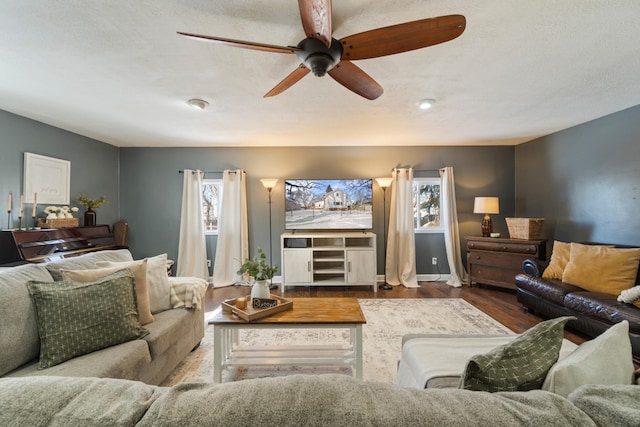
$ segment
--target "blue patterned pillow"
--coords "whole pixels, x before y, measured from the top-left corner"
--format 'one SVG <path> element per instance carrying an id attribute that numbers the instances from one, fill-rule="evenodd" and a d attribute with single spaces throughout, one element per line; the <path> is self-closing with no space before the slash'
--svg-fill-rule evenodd
<path id="1" fill-rule="evenodd" d="M 139 323 L 134 283 L 134 277 L 130 270 L 125 269 L 106 276 L 94 282 L 80 283 L 67 281 L 57 282 L 47 282 L 29 281 L 27 285 L 35 306 L 40 345 L 39 369 L 45 369 L 63 362 L 71 358 L 145 336 L 150 333 Z"/>

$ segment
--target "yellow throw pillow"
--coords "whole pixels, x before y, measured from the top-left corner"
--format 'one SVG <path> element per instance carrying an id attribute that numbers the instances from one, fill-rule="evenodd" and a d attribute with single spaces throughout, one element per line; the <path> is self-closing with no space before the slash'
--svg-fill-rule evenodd
<path id="1" fill-rule="evenodd" d="M 586 290 L 610 294 L 618 296 L 624 290 L 634 286 L 640 260 L 640 248 L 625 249 L 596 245 L 584 245 L 571 243 L 570 259 L 565 268 L 562 281 L 579 286 Z"/>
<path id="2" fill-rule="evenodd" d="M 151 313 L 146 275 L 147 275 L 147 260 L 131 262 L 127 267 L 118 266 L 95 269 L 75 270 L 60 269 L 63 280 L 84 283 L 97 281 L 103 277 L 125 268 L 130 269 L 134 276 L 137 305 L 140 323 L 143 325 L 153 322 L 154 319 Z"/>
<path id="3" fill-rule="evenodd" d="M 559 241 L 554 241 L 552 253 L 549 264 L 542 274 L 542 277 L 548 279 L 553 279 L 562 280 L 563 273 L 568 262 L 569 262 L 571 245 L 572 244 Z"/>

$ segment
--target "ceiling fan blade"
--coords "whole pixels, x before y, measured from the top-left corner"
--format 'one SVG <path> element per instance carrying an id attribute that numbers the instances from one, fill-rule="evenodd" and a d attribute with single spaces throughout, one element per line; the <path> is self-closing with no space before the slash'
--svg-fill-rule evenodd
<path id="1" fill-rule="evenodd" d="M 374 58 L 422 48 L 449 41 L 461 35 L 464 31 L 466 24 L 466 18 L 461 15 L 448 15 L 439 17 L 424 19 L 376 29 L 345 37 L 340 40 L 344 48 L 342 56 L 343 59 L 354 60 Z"/>
<path id="2" fill-rule="evenodd" d="M 268 93 L 264 95 L 265 98 L 277 95 L 283 92 L 289 88 L 300 80 L 310 72 L 310 69 L 306 67 L 301 63 L 296 69 L 286 77 L 272 89 Z"/>
<path id="3" fill-rule="evenodd" d="M 328 48 L 331 44 L 332 38 L 332 26 L 331 22 L 332 14 L 332 7 L 331 0 L 298 0 L 303 29 L 307 37 L 319 38 Z"/>
<path id="4" fill-rule="evenodd" d="M 281 46 L 259 43 L 225 38 L 212 36 L 203 35 L 181 32 L 177 32 L 177 34 L 196 40 L 218 43 L 233 47 L 280 53 L 294 53 L 298 51 L 302 51 L 304 49 L 292 46 Z"/>
<path id="5" fill-rule="evenodd" d="M 327 73 L 333 78 L 333 79 L 348 89 L 361 96 L 370 100 L 376 99 L 383 94 L 383 88 L 374 80 L 360 68 L 348 60 L 343 60 Z"/>

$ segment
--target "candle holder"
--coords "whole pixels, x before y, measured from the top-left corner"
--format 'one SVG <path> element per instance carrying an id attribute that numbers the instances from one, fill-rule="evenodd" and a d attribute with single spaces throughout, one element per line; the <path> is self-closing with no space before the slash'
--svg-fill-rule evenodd
<path id="1" fill-rule="evenodd" d="M 7 225 L 7 229 L 10 229 L 11 227 L 11 210 L 8 210 L 7 212 L 8 216 Z"/>
<path id="2" fill-rule="evenodd" d="M 32 216 L 32 221 L 33 225 L 32 229 L 36 229 L 37 225 L 37 221 L 36 216 Z"/>
<path id="3" fill-rule="evenodd" d="M 20 216 L 18 217 L 19 221 L 18 226 L 18 230 L 22 230 L 22 216 Z"/>

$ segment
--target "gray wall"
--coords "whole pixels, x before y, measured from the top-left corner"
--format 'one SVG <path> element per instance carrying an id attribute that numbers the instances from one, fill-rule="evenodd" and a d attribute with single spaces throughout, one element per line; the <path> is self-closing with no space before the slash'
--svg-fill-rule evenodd
<path id="1" fill-rule="evenodd" d="M 444 166 L 454 166 L 461 235 L 479 235 L 481 217 L 471 213 L 474 196 L 489 195 L 500 197 L 502 213 L 493 217 L 496 231 L 506 233 L 506 226 L 501 218 L 513 215 L 514 175 L 514 147 L 321 147 L 302 148 L 120 148 L 122 217 L 130 224 L 130 247 L 136 257 L 148 256 L 167 251 L 171 259 L 177 259 L 182 183 L 182 175 L 177 172 L 185 168 L 219 172 L 225 169 L 244 169 L 247 173 L 247 184 L 250 246 L 252 255 L 259 246 L 269 253 L 268 194 L 260 182 L 260 178 L 281 178 L 272 195 L 272 213 L 273 263 L 280 265 L 280 234 L 284 232 L 284 178 L 372 178 L 390 176 L 392 167 L 410 166 L 418 170 L 436 170 Z M 428 234 L 416 236 L 419 274 L 449 273 L 442 234 Z M 374 183 L 374 230 L 378 237 L 378 275 L 383 272 L 383 195 L 381 189 Z M 208 237 L 208 258 L 215 259 L 216 237 Z M 433 256 L 439 257 L 439 269 L 432 266 L 430 261 Z M 415 176 L 438 176 L 437 172 L 419 173 Z M 207 175 L 214 179 L 221 175 Z"/>
<path id="2" fill-rule="evenodd" d="M 177 258 L 182 177 L 177 170 L 189 168 L 219 171 L 228 168 L 241 168 L 247 170 L 248 184 L 250 243 L 253 253 L 257 247 L 269 247 L 267 193 L 260 183 L 259 178 L 348 178 L 389 176 L 394 166 L 411 166 L 419 170 L 437 169 L 446 165 L 454 167 L 461 235 L 479 235 L 480 216 L 472 214 L 473 197 L 487 195 L 500 196 L 501 214 L 493 216 L 495 231 L 507 233 L 504 216 L 545 217 L 544 237 L 566 241 L 596 241 L 635 245 L 640 244 L 639 187 L 640 179 L 640 105 L 621 112 L 514 147 L 392 147 L 234 148 L 119 148 L 0 110 L 0 203 L 6 204 L 7 194 L 14 193 L 14 209 L 23 185 L 23 154 L 28 152 L 71 160 L 71 199 L 84 192 L 90 197 L 106 196 L 111 202 L 98 210 L 98 223 L 112 224 L 121 217 L 130 222 L 130 246 L 136 258 L 168 251 L 170 258 Z M 430 257 L 440 258 L 439 270 L 444 274 L 448 273 L 441 234 L 429 234 L 416 236 L 418 274 L 438 273 L 430 264 Z M 273 193 L 273 240 L 274 262 L 280 264 L 279 237 L 284 230 L 283 184 L 281 180 Z M 382 192 L 374 183 L 374 230 L 378 235 L 378 274 L 382 273 Z M 208 238 L 209 258 L 215 257 L 215 238 Z M 0 227 L 6 227 L 6 217 L 0 217 Z M 438 176 L 419 172 L 416 176 Z"/>
<path id="3" fill-rule="evenodd" d="M 588 241 L 634 245 L 640 245 L 640 105 L 518 146 L 515 150 L 516 214 L 523 217 L 545 217 L 544 237 L 565 241 Z"/>
<path id="4" fill-rule="evenodd" d="M 13 194 L 14 222 L 11 227 L 18 227 L 17 213 L 19 196 L 23 191 L 23 177 L 24 151 L 71 161 L 70 206 L 77 206 L 74 198 L 83 193 L 92 198 L 104 195 L 110 203 L 97 210 L 97 223 L 112 225 L 119 217 L 119 155 L 116 147 L 29 119 L 0 110 L 0 147 L 1 151 L 0 164 L 0 213 L 5 212 L 0 217 L 0 228 L 7 227 L 6 205 L 9 192 Z M 43 210 L 47 205 L 40 204 L 38 208 L 38 216 L 44 217 Z M 82 224 L 84 208 L 80 207 L 80 224 Z M 31 213 L 29 204 L 27 212 Z"/>

